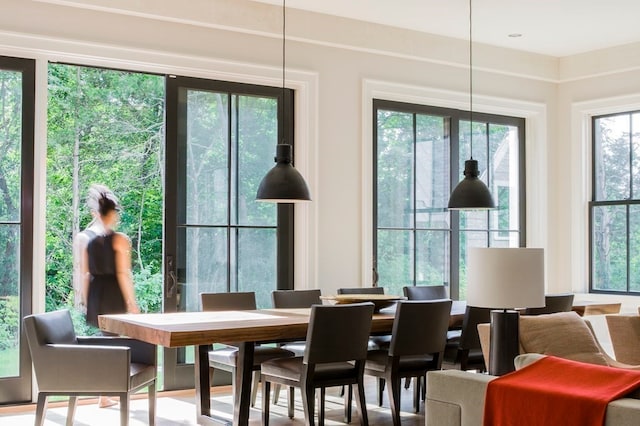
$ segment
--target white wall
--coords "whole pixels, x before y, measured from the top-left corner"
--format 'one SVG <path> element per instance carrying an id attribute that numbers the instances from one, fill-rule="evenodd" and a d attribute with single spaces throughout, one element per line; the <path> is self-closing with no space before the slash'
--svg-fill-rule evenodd
<path id="1" fill-rule="evenodd" d="M 371 210 L 362 201 L 368 186 L 362 146 L 371 142 L 362 129 L 362 117 L 372 106 L 363 101 L 363 81 L 373 80 L 421 90 L 441 89 L 442 102 L 454 104 L 468 92 L 467 42 L 350 20 L 292 10 L 288 13 L 289 37 L 287 62 L 293 86 L 302 92 L 302 105 L 297 105 L 298 119 L 306 120 L 307 131 L 296 141 L 306 155 L 304 169 L 312 187 L 314 202 L 301 212 L 307 240 L 302 250 L 304 276 L 297 276 L 299 287 L 321 287 L 326 294 L 341 286 L 369 285 L 370 278 L 365 267 L 371 249 L 364 242 L 363 221 L 370 220 Z M 111 11 L 97 10 L 104 1 L 86 0 L 82 2 L 3 0 L 3 12 L 0 16 L 0 54 L 38 58 L 42 65 L 48 59 L 90 64 L 278 85 L 280 59 L 280 8 L 244 0 L 193 0 L 178 2 L 168 0 L 110 1 Z M 571 215 L 561 207 L 571 191 L 566 164 L 571 144 L 566 125 L 568 102 L 606 93 L 606 89 L 588 91 L 588 81 L 558 85 L 560 63 L 556 58 L 487 46 L 477 45 L 474 57 L 475 78 L 474 91 L 481 100 L 477 110 L 492 112 L 514 100 L 544 111 L 541 129 L 529 129 L 528 147 L 541 155 L 528 157 L 529 212 L 530 240 L 547 247 L 548 287 L 561 291 L 572 283 L 570 227 Z M 44 281 L 42 258 L 36 271 L 36 282 Z M 624 84 L 611 83 L 608 88 L 615 93 L 624 91 Z M 46 135 L 41 130 L 37 144 L 44 144 Z M 40 181 L 45 170 L 37 169 Z"/>

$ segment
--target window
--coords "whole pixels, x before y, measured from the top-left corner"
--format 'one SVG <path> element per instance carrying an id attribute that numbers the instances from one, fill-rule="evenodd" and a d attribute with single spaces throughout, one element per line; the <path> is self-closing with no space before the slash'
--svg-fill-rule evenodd
<path id="1" fill-rule="evenodd" d="M 379 100 L 374 100 L 374 248 L 374 265 L 378 278 L 378 285 L 385 287 L 389 293 L 401 294 L 403 286 L 420 285 L 449 285 L 451 298 L 464 298 L 466 294 L 466 253 L 468 247 L 516 247 L 525 245 L 524 193 L 524 119 L 484 114 L 474 114 L 473 127 L 473 157 L 479 161 L 482 180 L 487 183 L 500 208 L 489 212 L 450 212 L 447 208 L 451 188 L 459 182 L 465 162 L 471 155 L 469 112 Z"/>
<path id="2" fill-rule="evenodd" d="M 594 117 L 592 123 L 593 162 L 592 183 L 592 201 L 589 206 L 590 220 L 590 292 L 640 293 L 640 111 Z"/>

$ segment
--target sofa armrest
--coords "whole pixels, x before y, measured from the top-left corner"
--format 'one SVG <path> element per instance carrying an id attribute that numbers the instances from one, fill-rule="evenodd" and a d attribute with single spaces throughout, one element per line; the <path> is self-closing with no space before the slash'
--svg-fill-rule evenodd
<path id="1" fill-rule="evenodd" d="M 488 383 L 497 377 L 487 375 L 454 370 L 445 370 L 441 371 L 432 371 L 427 374 L 427 426 L 482 426 L 486 388 Z"/>
<path id="2" fill-rule="evenodd" d="M 87 337 L 78 337 L 77 339 L 79 344 L 84 345 L 115 346 L 123 346 L 131 348 L 131 362 L 148 365 L 157 365 L 157 349 L 156 345 L 151 344 L 138 340 L 126 337 L 96 336 L 89 336 Z"/>

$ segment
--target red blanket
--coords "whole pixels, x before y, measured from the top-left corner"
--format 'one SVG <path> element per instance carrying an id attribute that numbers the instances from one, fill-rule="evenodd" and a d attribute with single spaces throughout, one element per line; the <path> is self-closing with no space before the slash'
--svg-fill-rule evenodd
<path id="1" fill-rule="evenodd" d="M 640 372 L 575 362 L 549 356 L 538 361 L 520 370 L 501 377 L 490 382 L 487 389 L 484 413 L 484 426 L 600 426 L 604 424 L 606 410 L 608 403 L 640 387 Z"/>

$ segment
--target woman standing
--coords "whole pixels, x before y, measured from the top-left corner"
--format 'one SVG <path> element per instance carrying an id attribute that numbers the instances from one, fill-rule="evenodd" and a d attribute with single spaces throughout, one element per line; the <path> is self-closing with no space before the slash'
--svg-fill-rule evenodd
<path id="1" fill-rule="evenodd" d="M 87 203 L 93 217 L 93 220 L 86 229 L 78 234 L 74 246 L 74 252 L 79 255 L 80 283 L 80 294 L 81 308 L 86 311 L 86 322 L 98 328 L 98 316 L 103 314 L 140 313 L 136 303 L 131 270 L 131 242 L 127 236 L 114 230 L 119 220 L 119 203 L 116 195 L 104 185 L 91 185 Z M 117 404 L 118 402 L 107 397 L 100 397 L 98 404 L 102 408 Z"/>
<path id="2" fill-rule="evenodd" d="M 119 222 L 119 206 L 118 199 L 107 187 L 100 185 L 92 185 L 89 191 L 88 204 L 95 221 L 84 231 L 86 246 L 82 251 L 81 272 L 83 279 L 83 298 L 86 308 L 86 322 L 98 328 L 98 316 L 104 314 L 131 313 L 139 313 L 139 308 L 136 304 L 131 269 L 131 243 L 127 235 L 113 231 Z"/>

